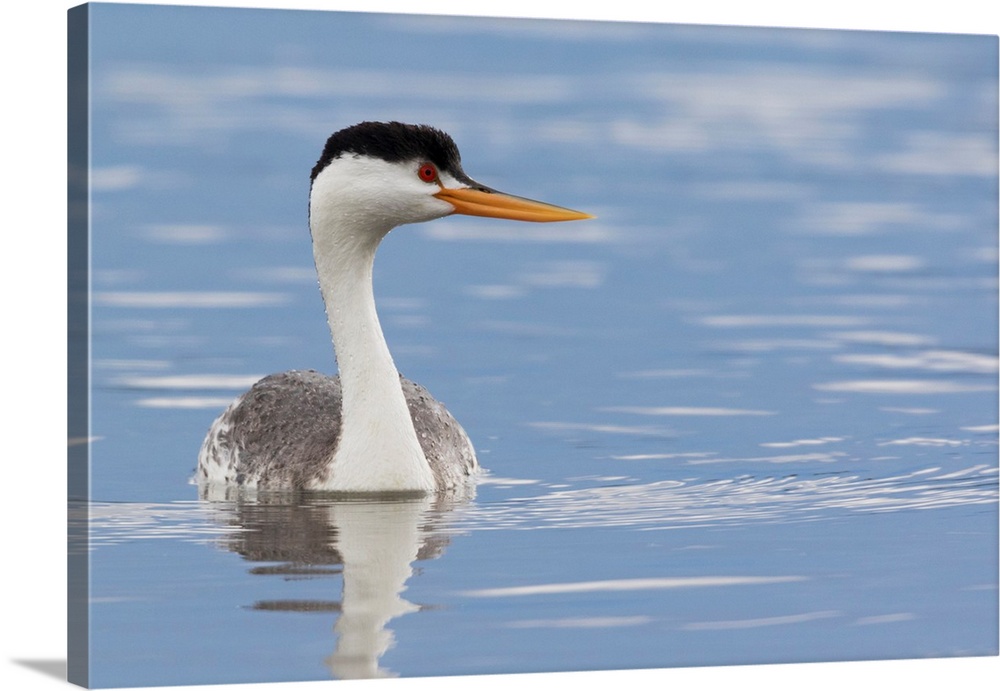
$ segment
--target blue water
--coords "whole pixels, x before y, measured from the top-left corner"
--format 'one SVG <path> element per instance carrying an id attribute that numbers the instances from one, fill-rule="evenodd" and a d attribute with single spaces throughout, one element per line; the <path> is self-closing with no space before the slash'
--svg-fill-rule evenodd
<path id="1" fill-rule="evenodd" d="M 91 674 L 97 687 L 207 683 L 997 654 L 997 38 L 989 37 L 414 17 L 97 4 L 92 7 L 93 451 L 91 522 Z M 457 216 L 392 232 L 379 251 L 374 281 L 385 333 L 400 371 L 429 388 L 464 425 L 489 473 L 472 496 L 445 502 L 203 502 L 189 481 L 204 432 L 221 408 L 258 376 L 291 368 L 336 368 L 313 270 L 306 215 L 309 172 L 329 132 L 366 118 L 427 122 L 453 134 L 470 175 L 492 187 L 597 214 L 592 222 L 541 226 Z"/>

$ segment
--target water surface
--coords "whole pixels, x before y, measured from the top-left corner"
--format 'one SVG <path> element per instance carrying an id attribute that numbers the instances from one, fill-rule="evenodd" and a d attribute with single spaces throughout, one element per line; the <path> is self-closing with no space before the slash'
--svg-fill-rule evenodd
<path id="1" fill-rule="evenodd" d="M 93 17 L 93 333 L 92 501 L 75 509 L 91 525 L 92 682 L 100 686 L 236 682 L 997 654 L 997 42 L 995 37 L 746 29 L 95 5 Z M 499 189 L 595 213 L 593 222 L 542 226 L 460 217 L 396 229 L 380 248 L 375 279 L 382 323 L 399 369 L 431 390 L 465 426 L 488 473 L 471 496 L 390 501 L 288 497 L 201 497 L 189 481 L 201 441 L 215 414 L 262 374 L 294 368 L 336 369 L 313 269 L 306 217 L 309 172 L 329 132 L 366 118 L 432 123 L 455 136 L 469 174 Z"/>

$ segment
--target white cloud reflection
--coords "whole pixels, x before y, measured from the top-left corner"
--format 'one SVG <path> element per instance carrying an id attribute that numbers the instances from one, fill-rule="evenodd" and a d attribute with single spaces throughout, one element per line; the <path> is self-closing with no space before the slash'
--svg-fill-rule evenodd
<path id="1" fill-rule="evenodd" d="M 957 134 L 938 132 L 917 132 L 909 135 L 902 149 L 876 158 L 875 163 L 887 171 L 904 173 L 949 176 L 963 175 L 988 177 L 997 175 L 998 161 L 996 139 L 986 134 Z"/>
<path id="2" fill-rule="evenodd" d="M 843 437 L 823 437 L 814 439 L 802 439 L 786 442 L 769 442 L 761 443 L 760 446 L 768 448 L 792 448 L 800 446 L 810 446 L 823 445 L 831 443 L 844 441 Z"/>
<path id="3" fill-rule="evenodd" d="M 867 379 L 863 380 L 852 380 L 822 383 L 814 385 L 815 389 L 822 391 L 852 393 L 889 394 L 915 395 L 981 392 L 995 390 L 995 386 L 991 385 L 973 384 L 944 380 L 906 380 L 902 379 L 894 380 Z"/>
<path id="4" fill-rule="evenodd" d="M 223 409 L 231 403 L 233 399 L 229 398 L 207 397 L 156 397 L 137 400 L 135 404 L 141 407 L 164 409 Z"/>
<path id="5" fill-rule="evenodd" d="M 899 439 L 879 443 L 878 446 L 912 446 L 935 447 L 958 447 L 967 445 L 968 441 L 962 440 L 937 438 L 919 437 L 907 437 L 909 438 Z"/>
<path id="6" fill-rule="evenodd" d="M 586 288 L 595 288 L 600 286 L 604 281 L 606 270 L 602 264 L 598 262 L 585 260 L 562 260 L 550 262 L 540 265 L 536 269 L 526 272 L 518 277 L 518 282 L 527 286 L 553 288 L 563 287 Z"/>
<path id="7" fill-rule="evenodd" d="M 915 131 L 872 150 L 870 114 L 890 110 L 920 112 L 948 98 L 951 86 L 941 79 L 890 72 L 860 75 L 846 70 L 810 69 L 761 63 L 724 71 L 642 71 L 632 64 L 602 73 L 506 71 L 482 74 L 455 69 L 335 69 L 300 65 L 224 66 L 189 74 L 165 65 L 114 67 L 101 74 L 96 87 L 106 102 L 143 108 L 144 118 L 121 119 L 116 130 L 131 142 L 197 144 L 222 135 L 250 131 L 284 132 L 313 137 L 327 129 L 333 108 L 339 117 L 389 109 L 437 115 L 433 122 L 460 135 L 463 124 L 474 120 L 478 132 L 520 148 L 548 141 L 614 151 L 612 158 L 674 154 L 712 154 L 714 159 L 743 161 L 747 152 L 770 152 L 800 164 L 843 170 L 863 169 L 912 174 L 989 176 L 996 174 L 997 157 L 990 133 Z M 805 190 L 790 184 L 757 183 L 738 192 L 745 198 L 799 198 Z M 907 205 L 875 205 L 863 211 L 889 215 L 878 222 L 900 223 L 914 215 Z M 599 117 L 576 118 L 556 106 L 575 105 L 584 112 L 601 103 L 615 103 Z M 129 168 L 121 168 L 107 178 L 110 187 L 132 184 Z M 517 113 L 527 107 L 543 107 L 530 121 L 518 121 Z M 858 233 L 856 221 L 834 222 L 831 227 Z M 614 26 L 600 23 L 587 31 L 614 34 Z"/>
<path id="8" fill-rule="evenodd" d="M 455 72 L 364 69 L 332 69 L 290 66 L 232 67 L 197 73 L 178 73 L 169 71 L 165 66 L 153 67 L 130 66 L 111 71 L 102 85 L 104 93 L 120 102 L 159 106 L 178 113 L 193 112 L 221 104 L 278 97 L 317 98 L 384 97 L 400 98 L 415 97 L 436 100 L 502 101 L 508 103 L 533 103 L 559 101 L 567 97 L 574 82 L 558 75 L 499 74 L 495 75 L 460 74 Z"/>
<path id="9" fill-rule="evenodd" d="M 121 105 L 143 107 L 145 117 L 119 120 L 117 133 L 128 142 L 146 144 L 199 144 L 224 135 L 250 131 L 284 132 L 312 136 L 328 127 L 330 103 L 335 103 L 339 109 L 352 106 L 370 111 L 375 101 L 387 101 L 398 109 L 400 103 L 440 106 L 451 103 L 530 105 L 558 103 L 583 93 L 584 81 L 557 74 L 470 74 L 458 72 L 363 69 L 334 69 L 294 66 L 226 66 L 194 73 L 181 72 L 165 65 L 145 66 L 129 65 L 108 70 L 96 85 L 104 100 Z"/>
<path id="10" fill-rule="evenodd" d="M 878 615 L 859 618 L 852 624 L 859 626 L 889 624 L 915 620 L 918 617 L 912 613 L 894 613 L 892 614 Z"/>
<path id="11" fill-rule="evenodd" d="M 907 415 L 914 415 L 918 416 L 925 415 L 932 415 L 940 413 L 941 411 L 933 408 L 913 407 L 880 407 L 879 410 Z"/>
<path id="12" fill-rule="evenodd" d="M 89 179 L 90 187 L 93 192 L 108 192 L 128 190 L 138 186 L 142 179 L 142 170 L 136 165 L 119 165 L 117 166 L 95 167 L 91 169 Z"/>
<path id="13" fill-rule="evenodd" d="M 996 424 L 987 424 L 989 425 L 970 426 L 962 427 L 963 430 L 968 431 L 983 433 L 995 433 L 1000 431 L 1000 425 Z"/>
<path id="14" fill-rule="evenodd" d="M 820 234 L 839 236 L 859 236 L 875 234 L 889 230 L 900 230 L 911 231 L 915 229 L 950 230 L 960 226 L 963 216 L 935 212 L 918 204 L 906 202 L 866 201 L 840 201 L 816 203 L 805 206 L 802 215 L 791 225 L 795 229 Z"/>
<path id="15" fill-rule="evenodd" d="M 208 224 L 158 224 L 147 226 L 144 230 L 145 237 L 154 242 L 164 244 L 195 245 L 216 244 L 225 241 L 228 236 L 226 229 L 220 226 Z"/>
<path id="16" fill-rule="evenodd" d="M 582 224 L 564 225 L 550 224 L 542 227 L 532 224 L 484 224 L 462 218 L 460 223 L 440 222 L 420 225 L 420 232 L 424 237 L 441 241 L 474 241 L 539 244 L 555 243 L 578 244 L 594 244 L 616 242 L 621 239 L 622 233 L 607 225 L 592 221 Z"/>
<path id="17" fill-rule="evenodd" d="M 865 255 L 848 258 L 845 262 L 845 268 L 850 271 L 861 272 L 886 273 L 910 272 L 923 268 L 926 262 L 921 258 L 910 255 L 892 254 L 894 255 Z"/>
<path id="18" fill-rule="evenodd" d="M 744 315 L 716 315 L 703 317 L 698 320 L 705 326 L 723 328 L 766 327 L 811 327 L 846 328 L 866 325 L 870 320 L 864 317 L 829 315 L 794 314 L 789 315 L 748 314 Z"/>
<path id="19" fill-rule="evenodd" d="M 515 621 L 507 624 L 508 628 L 612 628 L 639 626 L 653 622 L 654 618 L 644 615 L 634 616 L 604 617 L 579 617 L 556 619 L 528 620 Z"/>
<path id="20" fill-rule="evenodd" d="M 291 300 L 291 296 L 279 293 L 241 292 L 110 292 L 95 293 L 94 302 L 99 305 L 128 308 L 161 308 L 165 309 L 188 308 L 210 309 L 225 308 L 252 308 L 285 304 Z"/>
<path id="21" fill-rule="evenodd" d="M 830 337 L 838 340 L 856 343 L 889 346 L 919 346 L 933 343 L 934 339 L 924 335 L 902 332 L 870 330 L 872 331 L 855 331 L 837 332 L 830 334 Z"/>
<path id="22" fill-rule="evenodd" d="M 601 408 L 605 412 L 619 412 L 653 416 L 698 416 L 721 417 L 748 416 L 765 416 L 776 415 L 774 411 L 712 407 L 694 407 L 672 406 L 648 407 L 628 406 Z"/>
<path id="23" fill-rule="evenodd" d="M 718 630 L 729 630 L 755 628 L 784 625 L 798 624 L 841 616 L 839 611 L 818 611 L 799 614 L 742 620 L 694 622 L 683 625 L 682 629 L 691 631 Z"/>
<path id="24" fill-rule="evenodd" d="M 902 354 L 889 353 L 869 354 L 846 354 L 834 356 L 834 360 L 839 363 L 862 365 L 887 369 L 911 369 L 940 372 L 957 372 L 977 374 L 989 374 L 997 372 L 1000 367 L 1000 360 L 997 356 L 971 352 L 940 350 L 930 350 L 921 352 Z"/>
<path id="25" fill-rule="evenodd" d="M 503 300 L 520 298 L 528 295 L 532 289 L 571 288 L 590 289 L 599 287 L 604 283 L 606 270 L 603 264 L 594 261 L 580 260 L 559 260 L 540 264 L 516 276 L 512 284 L 490 284 L 465 286 L 464 292 L 476 298 L 490 300 Z"/>
<path id="26" fill-rule="evenodd" d="M 722 463 L 743 463 L 747 462 L 779 464 L 792 463 L 810 463 L 814 462 L 829 463 L 850 458 L 846 452 L 816 452 L 818 453 L 793 454 L 758 457 L 725 457 L 700 459 L 688 461 L 690 465 L 700 465 Z"/>
<path id="27" fill-rule="evenodd" d="M 576 593 L 611 592 L 709 587 L 724 587 L 744 585 L 761 585 L 800 582 L 808 579 L 801 576 L 698 576 L 696 577 L 641 578 L 583 582 L 555 583 L 464 591 L 463 595 L 470 597 L 511 597 Z"/>
<path id="28" fill-rule="evenodd" d="M 866 130 L 864 119 L 873 111 L 927 106 L 946 95 L 946 86 L 932 79 L 894 75 L 866 76 L 816 70 L 762 67 L 738 73 L 645 74 L 630 79 L 633 92 L 662 104 L 664 116 L 643 121 L 626 118 L 614 122 L 610 133 L 615 142 L 631 147 L 672 153 L 751 150 L 772 150 L 797 161 L 824 167 L 847 168 L 874 162 L 866 159 L 862 143 Z M 970 164 L 978 171 L 979 161 Z"/>
<path id="29" fill-rule="evenodd" d="M 117 380 L 116 384 L 125 388 L 140 389 L 167 389 L 176 390 L 211 389 L 242 390 L 248 388 L 258 381 L 263 375 L 254 374 L 246 375 L 200 374 L 189 375 L 141 376 L 125 377 Z"/>
<path id="30" fill-rule="evenodd" d="M 618 434 L 648 436 L 646 435 L 661 436 L 668 434 L 668 431 L 660 427 L 581 423 L 545 421 L 529 422 L 528 426 L 545 431 L 572 432 L 586 432 L 606 434 Z"/>

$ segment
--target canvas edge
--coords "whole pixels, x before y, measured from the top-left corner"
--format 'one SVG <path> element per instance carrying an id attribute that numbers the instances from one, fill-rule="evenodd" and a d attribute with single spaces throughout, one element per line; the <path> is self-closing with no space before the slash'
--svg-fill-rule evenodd
<path id="1" fill-rule="evenodd" d="M 90 432 L 89 425 L 90 381 L 89 178 L 90 121 L 89 114 L 89 6 L 85 4 L 67 10 L 67 357 L 67 427 L 68 431 L 67 452 L 67 681 L 85 687 L 89 686 L 89 534 L 87 518 L 90 489 Z"/>

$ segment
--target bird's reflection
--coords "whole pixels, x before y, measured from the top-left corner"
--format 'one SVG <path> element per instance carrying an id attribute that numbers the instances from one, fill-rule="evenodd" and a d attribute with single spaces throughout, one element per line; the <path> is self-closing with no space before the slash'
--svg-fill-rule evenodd
<path id="1" fill-rule="evenodd" d="M 335 678 L 345 679 L 395 676 L 380 666 L 381 657 L 396 641 L 388 624 L 394 618 L 424 608 L 401 597 L 416 561 L 441 557 L 450 540 L 447 525 L 448 514 L 471 499 L 472 492 L 400 497 L 330 497 L 289 493 L 252 495 L 226 490 L 218 495 L 203 490 L 201 498 L 213 508 L 218 520 L 231 528 L 221 546 L 261 565 L 249 569 L 252 574 L 286 579 L 342 577 L 341 599 L 315 600 L 280 599 L 257 601 L 249 607 L 259 611 L 333 612 L 339 614 L 334 628 L 336 643 L 332 653 L 325 661 Z"/>

